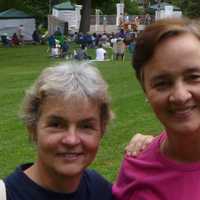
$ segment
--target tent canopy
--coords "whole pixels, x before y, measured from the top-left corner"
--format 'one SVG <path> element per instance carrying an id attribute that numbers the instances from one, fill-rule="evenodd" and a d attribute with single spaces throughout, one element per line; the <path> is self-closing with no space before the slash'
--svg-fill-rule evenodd
<path id="1" fill-rule="evenodd" d="M 52 7 L 55 9 L 60 10 L 75 10 L 75 6 L 69 1 L 59 4 L 56 5 Z"/>
<path id="2" fill-rule="evenodd" d="M 173 10 L 176 11 L 181 11 L 181 9 L 180 8 L 176 6 L 165 2 L 161 2 L 160 4 L 155 4 L 151 5 L 147 8 L 147 12 L 152 13 L 150 14 L 154 14 L 156 12 L 154 11 L 160 10 L 164 10 L 165 8 L 165 6 L 173 6 Z"/>
<path id="3" fill-rule="evenodd" d="M 9 9 L 0 13 L 0 19 L 19 19 L 30 18 L 34 18 L 33 16 L 29 15 L 22 11 L 17 10 L 12 8 L 13 9 Z"/>

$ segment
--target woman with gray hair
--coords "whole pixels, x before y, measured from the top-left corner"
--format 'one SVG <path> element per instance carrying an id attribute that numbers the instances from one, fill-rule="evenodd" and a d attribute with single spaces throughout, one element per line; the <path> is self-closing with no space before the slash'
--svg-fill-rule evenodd
<path id="1" fill-rule="evenodd" d="M 22 112 L 21 116 L 28 131 L 30 139 L 35 143 L 37 152 L 36 161 L 32 163 L 21 164 L 12 174 L 5 178 L 6 194 L 8 200 L 28 200 L 32 199 L 43 200 L 64 200 L 68 199 L 79 200 L 112 200 L 111 184 L 95 171 L 86 169 L 92 162 L 95 158 L 101 140 L 112 117 L 109 98 L 107 91 L 107 85 L 96 68 L 87 63 L 69 63 L 45 69 L 33 85 L 27 92 L 22 105 Z M 147 138 L 137 135 L 136 140 L 132 139 L 130 143 L 145 141 Z M 132 145 L 128 150 L 137 150 L 141 147 Z M 0 189 L 2 188 L 0 181 Z"/>
<path id="2" fill-rule="evenodd" d="M 52 67 L 45 69 L 27 93 L 24 99 L 22 117 L 27 128 L 31 140 L 35 143 L 37 151 L 37 158 L 35 163 L 28 163 L 21 165 L 10 175 L 4 180 L 6 188 L 7 200 L 28 200 L 32 199 L 51 200 L 62 200 L 66 199 L 81 200 L 112 200 L 111 189 L 111 184 L 107 181 L 95 171 L 86 169 L 95 158 L 101 139 L 112 116 L 107 91 L 107 85 L 96 68 L 91 66 L 87 63 L 68 63 L 56 67 Z"/>

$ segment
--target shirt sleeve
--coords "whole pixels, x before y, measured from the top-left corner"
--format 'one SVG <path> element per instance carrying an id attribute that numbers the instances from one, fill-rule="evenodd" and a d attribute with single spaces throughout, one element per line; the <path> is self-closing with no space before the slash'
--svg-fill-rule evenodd
<path id="1" fill-rule="evenodd" d="M 132 160 L 130 160 L 135 158 L 130 158 L 126 156 L 125 156 L 123 161 L 122 162 L 121 168 L 116 182 L 114 184 L 112 188 L 112 192 L 114 197 L 118 200 L 131 200 L 132 194 L 132 190 L 136 181 L 136 179 L 133 168 L 132 164 Z"/>

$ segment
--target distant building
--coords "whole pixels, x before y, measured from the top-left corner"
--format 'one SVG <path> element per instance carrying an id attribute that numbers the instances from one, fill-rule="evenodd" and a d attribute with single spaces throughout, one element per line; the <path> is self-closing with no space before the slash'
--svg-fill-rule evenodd
<path id="1" fill-rule="evenodd" d="M 35 19 L 33 16 L 26 13 L 22 11 L 14 9 L 10 9 L 0 13 L 0 35 L 2 35 L 6 33 L 8 36 L 12 36 L 13 34 L 17 32 L 20 26 L 23 26 L 23 32 L 24 40 L 32 40 L 32 34 L 36 27 Z"/>
<path id="2" fill-rule="evenodd" d="M 57 30 L 59 26 L 59 28 L 63 34 L 69 30 L 74 31 L 78 31 L 79 29 L 81 17 L 80 12 L 82 6 L 73 4 L 69 1 L 68 1 L 54 6 L 53 5 L 52 14 L 48 16 L 48 30 L 49 34 L 51 34 Z"/>

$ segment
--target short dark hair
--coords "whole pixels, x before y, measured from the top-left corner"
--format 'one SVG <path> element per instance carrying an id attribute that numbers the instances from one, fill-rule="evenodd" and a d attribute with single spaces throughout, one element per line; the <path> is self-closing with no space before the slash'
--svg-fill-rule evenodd
<path id="1" fill-rule="evenodd" d="M 136 75 L 141 84 L 143 85 L 143 69 L 145 65 L 149 61 L 150 61 L 154 54 L 156 48 L 160 43 L 168 38 L 180 35 L 186 33 L 190 33 L 192 34 L 200 40 L 200 25 L 197 21 L 188 19 L 186 18 L 169 18 L 171 19 L 167 19 L 159 20 L 152 24 L 146 27 L 144 31 L 140 34 L 136 41 L 135 51 L 134 51 L 132 63 L 136 73 Z"/>

